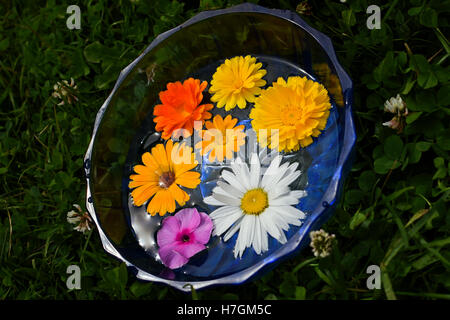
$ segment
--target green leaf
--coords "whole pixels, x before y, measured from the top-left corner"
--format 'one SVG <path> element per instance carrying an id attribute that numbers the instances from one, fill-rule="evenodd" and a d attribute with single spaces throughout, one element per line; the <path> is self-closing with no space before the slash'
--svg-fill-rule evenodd
<path id="1" fill-rule="evenodd" d="M 395 161 L 384 156 L 380 158 L 379 158 L 374 161 L 374 171 L 379 174 L 384 174 L 388 172 L 391 168 L 394 168 L 394 163 Z"/>
<path id="2" fill-rule="evenodd" d="M 393 51 L 389 51 L 381 62 L 374 70 L 373 74 L 374 78 L 377 82 L 381 82 L 388 78 L 392 75 L 395 75 L 396 67 L 396 62 L 394 57 L 394 53 Z"/>
<path id="3" fill-rule="evenodd" d="M 104 47 L 100 42 L 96 41 L 86 46 L 84 50 L 84 55 L 87 61 L 93 63 L 98 63 L 101 61 L 102 57 L 102 52 L 104 49 Z"/>
<path id="4" fill-rule="evenodd" d="M 409 114 L 406 118 L 406 123 L 408 124 L 412 123 L 419 118 L 422 113 L 423 112 L 411 112 L 413 113 L 409 113 Z"/>
<path id="5" fill-rule="evenodd" d="M 345 202 L 350 205 L 353 205 L 359 203 L 365 197 L 365 193 L 360 190 L 356 189 L 352 189 L 354 190 L 350 190 L 345 193 Z"/>
<path id="6" fill-rule="evenodd" d="M 438 168 L 443 167 L 444 165 L 444 159 L 441 157 L 436 157 L 433 162 L 435 167 Z"/>
<path id="7" fill-rule="evenodd" d="M 395 135 L 392 135 L 388 137 L 384 143 L 384 152 L 385 156 L 393 160 L 399 159 L 402 153 L 403 147 L 403 142 L 399 136 Z"/>
<path id="8" fill-rule="evenodd" d="M 408 11 L 408 15 L 412 16 L 416 16 L 417 15 L 421 12 L 423 7 L 421 6 L 419 7 L 414 7 L 409 9 Z"/>
<path id="9" fill-rule="evenodd" d="M 9 46 L 9 38 L 6 38 L 0 41 L 0 51 L 2 51 L 6 50 Z"/>
<path id="10" fill-rule="evenodd" d="M 1 167 L 3 168 L 0 168 L 0 175 L 3 174 L 7 173 L 8 172 L 8 168 L 5 167 Z"/>
<path id="11" fill-rule="evenodd" d="M 431 147 L 431 143 L 427 142 L 423 142 L 423 141 L 421 142 L 417 142 L 416 145 L 417 150 L 421 151 L 422 152 L 426 152 Z"/>
<path id="12" fill-rule="evenodd" d="M 427 27 L 434 28 L 435 28 L 439 25 L 437 25 L 438 21 L 438 16 L 435 10 L 431 8 L 426 8 L 421 12 L 420 16 L 420 20 L 419 18 L 421 24 Z"/>
<path id="13" fill-rule="evenodd" d="M 366 215 L 358 211 L 351 219 L 349 225 L 350 229 L 353 230 L 362 223 L 366 220 Z"/>
<path id="14" fill-rule="evenodd" d="M 306 288 L 302 286 L 297 286 L 295 289 L 295 299 L 298 300 L 305 300 L 306 298 Z"/>
<path id="15" fill-rule="evenodd" d="M 374 186 L 376 181 L 376 177 L 374 173 L 371 171 L 364 171 L 360 176 L 358 180 L 358 184 L 361 190 L 365 192 L 370 192 Z"/>
<path id="16" fill-rule="evenodd" d="M 145 283 L 137 281 L 130 286 L 130 290 L 133 294 L 135 296 L 139 298 L 140 297 L 150 294 L 150 293 L 152 289 L 152 284 L 150 283 Z"/>
<path id="17" fill-rule="evenodd" d="M 450 150 L 450 128 L 439 135 L 438 136 L 436 140 L 438 146 L 443 149 L 443 150 L 448 151 Z"/>

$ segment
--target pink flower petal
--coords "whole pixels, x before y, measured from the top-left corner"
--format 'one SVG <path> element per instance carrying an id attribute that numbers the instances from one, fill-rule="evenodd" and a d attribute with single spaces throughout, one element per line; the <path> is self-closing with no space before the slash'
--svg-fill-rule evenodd
<path id="1" fill-rule="evenodd" d="M 163 220 L 162 226 L 160 230 L 158 231 L 157 236 L 157 242 L 160 247 L 162 247 L 173 244 L 176 240 L 177 235 L 180 231 L 180 223 L 178 219 L 172 216 Z"/>
<path id="2" fill-rule="evenodd" d="M 205 249 L 206 248 L 203 244 L 196 242 L 186 242 L 188 243 L 183 243 L 179 245 L 178 245 L 173 249 L 182 255 L 187 258 L 190 258 L 199 252 Z"/>
<path id="3" fill-rule="evenodd" d="M 193 208 L 187 208 L 179 211 L 175 216 L 180 222 L 180 230 L 184 231 L 185 230 L 190 233 L 191 232 L 195 230 L 200 223 L 201 219 L 197 209 Z"/>
<path id="4" fill-rule="evenodd" d="M 193 232 L 194 237 L 195 241 L 201 243 L 201 244 L 205 244 L 209 241 L 211 234 L 213 226 L 212 220 L 211 219 L 206 213 L 200 212 L 199 211 L 200 218 L 201 216 L 201 221 L 199 225 Z"/>
<path id="5" fill-rule="evenodd" d="M 172 246 L 167 246 L 169 247 L 164 247 L 159 249 L 159 254 L 164 265 L 171 269 L 176 269 L 182 266 L 187 263 L 189 259 L 174 250 Z"/>

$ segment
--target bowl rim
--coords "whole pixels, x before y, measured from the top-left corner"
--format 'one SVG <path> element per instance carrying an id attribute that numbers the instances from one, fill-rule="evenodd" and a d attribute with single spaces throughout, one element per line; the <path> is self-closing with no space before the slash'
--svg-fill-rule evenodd
<path id="1" fill-rule="evenodd" d="M 240 284 L 248 280 L 269 266 L 275 266 L 275 262 L 279 262 L 309 242 L 308 233 L 317 228 L 327 220 L 330 216 L 325 219 L 318 219 L 324 215 L 326 210 L 335 204 L 339 189 L 342 185 L 342 175 L 345 168 L 351 161 L 351 156 L 356 140 L 356 134 L 351 110 L 353 89 L 352 81 L 338 61 L 330 37 L 311 27 L 297 14 L 288 10 L 270 9 L 251 3 L 244 3 L 224 9 L 203 11 L 176 27 L 158 35 L 137 58 L 121 71 L 113 89 L 97 113 L 91 139 L 84 160 L 84 167 L 87 185 L 86 192 L 86 208 L 96 225 L 103 247 L 105 251 L 126 264 L 130 268 L 134 268 L 135 276 L 141 280 L 162 283 L 168 285 L 184 292 L 190 292 L 192 287 L 196 290 L 216 285 Z M 290 238 L 288 242 L 266 258 L 243 270 L 215 279 L 196 281 L 180 281 L 165 279 L 142 270 L 122 256 L 101 227 L 95 211 L 91 190 L 90 167 L 93 147 L 97 132 L 106 110 L 122 82 L 142 58 L 157 45 L 178 31 L 195 23 L 221 15 L 229 14 L 231 13 L 255 13 L 271 15 L 291 22 L 304 30 L 318 42 L 336 69 L 345 99 L 344 111 L 345 123 L 343 138 L 344 144 L 338 159 L 337 167 L 321 200 L 322 206 L 318 206 L 311 214 L 311 218 L 301 230 Z"/>

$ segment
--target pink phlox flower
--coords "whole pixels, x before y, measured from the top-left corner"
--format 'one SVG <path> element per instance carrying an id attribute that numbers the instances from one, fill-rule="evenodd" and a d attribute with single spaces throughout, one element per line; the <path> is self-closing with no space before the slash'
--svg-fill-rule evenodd
<path id="1" fill-rule="evenodd" d="M 171 269 L 176 269 L 186 264 L 192 256 L 205 249 L 205 245 L 209 240 L 212 232 L 213 224 L 209 216 L 205 213 L 199 212 L 194 208 L 187 208 L 181 210 L 174 215 L 163 220 L 161 229 L 157 232 L 157 241 L 159 248 L 159 255 L 164 265 Z"/>

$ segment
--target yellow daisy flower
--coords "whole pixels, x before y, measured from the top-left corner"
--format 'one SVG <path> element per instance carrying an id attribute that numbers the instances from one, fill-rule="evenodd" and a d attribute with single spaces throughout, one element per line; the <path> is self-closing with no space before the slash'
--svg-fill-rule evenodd
<path id="1" fill-rule="evenodd" d="M 310 145 L 313 141 L 312 137 L 317 137 L 325 127 L 330 111 L 331 105 L 328 93 L 324 86 L 316 82 L 303 77 L 296 76 L 288 78 L 287 83 L 283 78 L 279 78 L 272 86 L 262 92 L 260 96 L 256 99 L 254 108 L 250 112 L 251 123 L 258 136 L 258 140 L 263 147 L 268 146 L 272 149 L 277 149 L 280 151 L 295 151 L 302 147 Z M 262 138 L 260 129 L 267 129 L 267 138 Z M 272 138 L 271 130 L 279 130 Z"/>
<path id="2" fill-rule="evenodd" d="M 207 130 L 202 130 L 202 141 L 198 142 L 195 147 L 200 150 L 201 155 L 204 155 L 211 151 L 209 155 L 209 161 L 212 162 L 216 159 L 222 162 L 224 158 L 231 159 L 233 158 L 233 152 L 239 151 L 240 147 L 245 144 L 245 134 L 243 130 L 245 126 L 243 125 L 236 126 L 238 119 L 232 118 L 230 114 L 224 118 L 217 114 L 213 119 L 213 121 L 207 121 L 205 124 Z"/>
<path id="3" fill-rule="evenodd" d="M 255 102 L 255 96 L 261 94 L 261 87 L 265 85 L 266 81 L 261 78 L 266 74 L 266 70 L 261 69 L 263 63 L 256 63 L 256 58 L 247 55 L 246 57 L 238 56 L 230 59 L 226 59 L 224 63 L 218 67 L 212 78 L 211 85 L 209 92 L 212 94 L 211 101 L 217 102 L 217 108 L 225 107 L 226 112 L 232 109 L 237 105 L 241 109 L 246 108 L 246 102 Z"/>
<path id="4" fill-rule="evenodd" d="M 170 139 L 166 145 L 159 144 L 151 149 L 151 153 L 147 152 L 142 155 L 142 159 L 143 165 L 137 165 L 133 168 L 136 174 L 130 176 L 129 189 L 135 188 L 131 193 L 135 205 L 140 206 L 151 199 L 147 207 L 147 212 L 153 216 L 157 213 L 161 216 L 175 211 L 177 201 L 179 206 L 183 206 L 191 198 L 180 186 L 191 189 L 195 189 L 200 182 L 200 173 L 191 170 L 197 166 L 197 162 L 191 148 L 184 144 L 174 143 Z"/>

